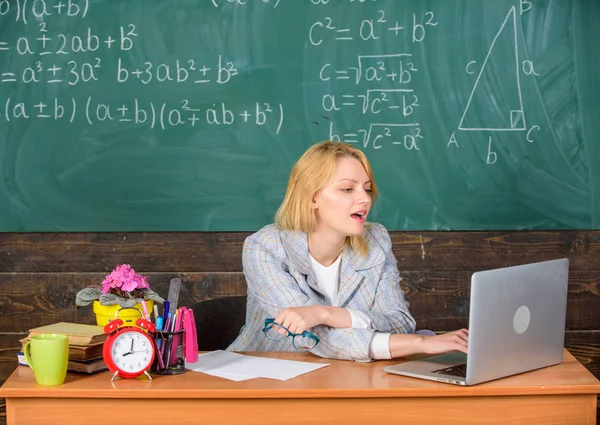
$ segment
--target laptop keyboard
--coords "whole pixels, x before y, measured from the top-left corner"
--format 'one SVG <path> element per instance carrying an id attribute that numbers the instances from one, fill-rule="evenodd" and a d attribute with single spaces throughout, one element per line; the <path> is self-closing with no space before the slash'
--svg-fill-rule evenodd
<path id="1" fill-rule="evenodd" d="M 434 370 L 433 373 L 436 373 L 448 375 L 462 377 L 466 377 L 466 363 L 449 367 L 437 370 Z"/>

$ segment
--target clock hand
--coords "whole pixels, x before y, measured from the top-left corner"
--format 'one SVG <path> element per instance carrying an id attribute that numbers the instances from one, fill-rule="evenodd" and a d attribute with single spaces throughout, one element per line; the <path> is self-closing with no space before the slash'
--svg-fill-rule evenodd
<path id="1" fill-rule="evenodd" d="M 133 349 L 134 347 L 134 340 L 132 337 L 131 342 L 131 347 L 129 352 L 123 354 L 123 358 L 124 357 L 128 355 L 130 355 L 134 353 Z"/>

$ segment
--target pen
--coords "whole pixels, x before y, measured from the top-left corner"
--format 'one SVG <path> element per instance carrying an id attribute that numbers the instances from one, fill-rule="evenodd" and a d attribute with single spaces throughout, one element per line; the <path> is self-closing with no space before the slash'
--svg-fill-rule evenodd
<path id="1" fill-rule="evenodd" d="M 163 369 L 165 365 L 164 362 L 163 357 L 165 353 L 165 350 L 168 344 L 169 338 L 168 334 L 166 338 L 163 342 L 165 343 L 161 344 L 161 345 L 159 353 L 157 353 L 160 357 L 162 359 L 159 361 L 163 363 Z"/>
<path id="2" fill-rule="evenodd" d="M 165 322 L 164 323 L 164 328 L 165 332 L 169 332 L 170 325 L 171 319 L 171 317 L 170 312 L 167 317 Z"/>
<path id="3" fill-rule="evenodd" d="M 173 345 L 173 336 L 171 335 L 169 335 L 168 339 L 169 343 L 170 343 L 168 348 L 166 348 L 166 357 L 164 360 L 164 364 L 167 368 L 170 364 L 171 354 L 171 349 Z"/>
<path id="4" fill-rule="evenodd" d="M 163 307 L 164 307 L 163 312 L 163 321 L 165 324 L 168 317 L 169 313 L 169 308 L 170 304 L 169 301 L 165 301 Z"/>
<path id="5" fill-rule="evenodd" d="M 173 337 L 173 342 L 171 346 L 170 357 L 168 364 L 169 365 L 176 363 L 177 359 L 177 351 L 179 347 L 183 342 L 183 336 L 178 334 L 181 329 L 185 307 L 182 307 L 176 311 L 175 315 L 175 319 L 173 321 L 173 332 L 175 333 Z"/>
<path id="6" fill-rule="evenodd" d="M 153 308 L 155 318 L 155 322 L 157 322 L 159 317 L 158 308 L 157 304 L 154 304 L 154 310 Z"/>
<path id="7" fill-rule="evenodd" d="M 161 355 L 160 354 L 160 344 L 158 344 L 162 341 L 158 340 L 155 340 L 155 342 L 157 346 L 157 351 L 156 355 L 159 366 L 160 369 L 163 370 L 165 369 L 164 363 Z"/>
<path id="8" fill-rule="evenodd" d="M 172 333 L 175 329 L 175 325 L 177 320 L 178 314 L 177 310 L 172 316 L 172 320 L 170 326 L 170 330 Z"/>
<path id="9" fill-rule="evenodd" d="M 169 313 L 169 321 L 170 321 L 168 329 L 169 333 L 168 340 L 169 345 L 166 349 L 166 354 L 165 352 L 166 358 L 164 359 L 164 363 L 167 368 L 170 364 L 171 354 L 175 345 L 176 347 L 176 341 L 177 341 L 176 337 L 173 333 L 174 326 L 177 319 L 177 312 L 173 313 L 174 314 Z"/>

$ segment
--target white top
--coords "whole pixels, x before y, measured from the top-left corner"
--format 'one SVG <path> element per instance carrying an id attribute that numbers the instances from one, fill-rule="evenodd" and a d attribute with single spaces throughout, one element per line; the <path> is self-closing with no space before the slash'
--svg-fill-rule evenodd
<path id="1" fill-rule="evenodd" d="M 328 266 L 324 266 L 321 264 L 310 255 L 311 264 L 316 276 L 317 284 L 322 293 L 328 298 L 332 306 L 338 306 L 339 278 L 342 255 L 339 255 L 335 262 Z M 373 359 L 391 359 L 389 344 L 390 333 L 376 333 L 371 343 L 370 348 L 370 357 Z M 352 310 L 347 308 L 351 316 L 351 328 L 360 328 L 365 329 L 372 328 L 373 325 L 367 315 L 359 311 Z"/>

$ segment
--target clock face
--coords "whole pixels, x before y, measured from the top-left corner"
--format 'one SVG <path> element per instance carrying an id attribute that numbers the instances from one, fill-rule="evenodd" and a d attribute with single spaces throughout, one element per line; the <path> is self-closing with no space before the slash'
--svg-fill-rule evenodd
<path id="1" fill-rule="evenodd" d="M 133 374 L 140 373 L 148 368 L 153 359 L 153 349 L 152 342 L 148 336 L 138 331 L 125 331 L 118 334 L 114 340 L 111 349 L 110 354 L 115 365 L 120 369 L 125 372 Z"/>

